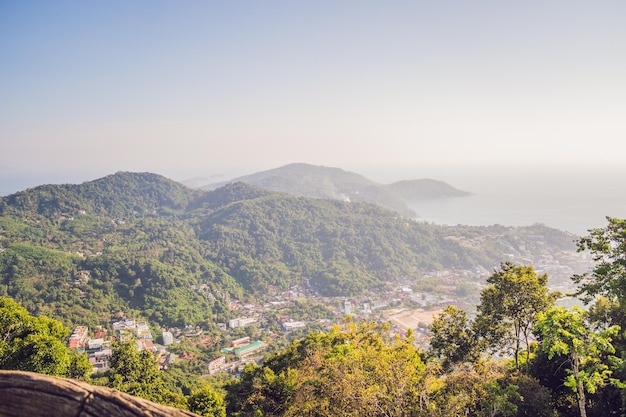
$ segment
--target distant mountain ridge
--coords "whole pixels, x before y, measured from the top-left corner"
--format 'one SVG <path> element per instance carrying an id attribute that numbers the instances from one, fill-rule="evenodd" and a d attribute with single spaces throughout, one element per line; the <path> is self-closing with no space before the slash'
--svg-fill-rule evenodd
<path id="1" fill-rule="evenodd" d="M 431 198 L 444 198 L 466 196 L 472 194 L 453 187 L 445 182 L 428 179 L 402 181 L 386 185 L 377 183 L 359 174 L 332 167 L 317 166 L 303 163 L 294 163 L 288 165 L 236 178 L 230 181 L 210 184 L 201 188 L 206 189 L 214 189 L 229 183 L 243 182 L 257 186 L 265 189 L 303 197 L 318 198 L 371 203 L 394 211 L 404 215 L 414 217 L 415 213 L 407 207 L 407 201 Z"/>

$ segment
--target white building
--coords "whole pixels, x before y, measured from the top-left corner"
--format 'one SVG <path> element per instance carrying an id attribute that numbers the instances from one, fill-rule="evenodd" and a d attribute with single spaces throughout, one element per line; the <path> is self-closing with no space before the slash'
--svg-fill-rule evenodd
<path id="1" fill-rule="evenodd" d="M 207 363 L 208 371 L 210 375 L 212 375 L 220 371 L 221 369 L 225 364 L 225 358 L 224 356 L 220 356 L 215 358 L 214 358 Z"/>
<path id="2" fill-rule="evenodd" d="M 163 344 L 165 346 L 169 346 L 169 345 L 173 344 L 174 339 L 172 333 L 168 331 L 164 331 L 162 334 Z"/>
<path id="3" fill-rule="evenodd" d="M 283 327 L 285 331 L 290 331 L 296 329 L 305 328 L 306 326 L 305 322 L 299 321 L 291 321 L 289 322 L 285 322 L 283 323 Z"/>
<path id="4" fill-rule="evenodd" d="M 101 350 L 105 342 L 103 338 L 99 338 L 95 339 L 89 339 L 87 343 L 88 351 L 92 351 Z"/>
<path id="5" fill-rule="evenodd" d="M 124 319 L 118 322 L 114 323 L 113 322 L 113 327 L 114 331 L 119 331 L 125 329 L 132 329 L 136 328 L 136 323 L 134 319 Z"/>
<path id="6" fill-rule="evenodd" d="M 350 315 L 352 311 L 352 305 L 350 301 L 351 300 L 345 300 L 344 303 L 344 315 Z"/>
<path id="7" fill-rule="evenodd" d="M 257 322 L 257 318 L 250 318 L 243 317 L 239 318 L 233 319 L 229 321 L 229 327 L 232 328 L 236 328 L 249 326 L 249 325 L 254 323 Z"/>
<path id="8" fill-rule="evenodd" d="M 145 322 L 140 322 L 136 324 L 135 332 L 137 337 L 143 339 L 152 340 L 152 336 L 151 331 L 147 323 Z"/>

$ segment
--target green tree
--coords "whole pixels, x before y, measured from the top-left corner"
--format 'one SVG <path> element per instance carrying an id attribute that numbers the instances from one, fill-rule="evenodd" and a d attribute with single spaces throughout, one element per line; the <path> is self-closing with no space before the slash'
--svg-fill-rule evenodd
<path id="1" fill-rule="evenodd" d="M 226 410 L 222 396 L 209 386 L 207 385 L 193 391 L 188 399 L 189 409 L 191 411 L 206 417 L 226 417 Z"/>
<path id="2" fill-rule="evenodd" d="M 70 331 L 59 322 L 44 316 L 38 317 L 30 315 L 26 309 L 9 297 L 0 297 L 0 369 L 6 369 L 28 371 L 64 377 L 88 380 L 92 369 L 88 362 L 85 354 L 79 354 L 68 349 L 65 341 Z"/>
<path id="3" fill-rule="evenodd" d="M 532 266 L 518 266 L 509 262 L 501 263 L 500 270 L 496 270 L 487 280 L 488 286 L 481 293 L 481 301 L 478 307 L 478 314 L 475 321 L 476 332 L 483 337 L 489 346 L 511 349 L 515 362 L 516 369 L 520 370 L 520 353 L 524 347 L 526 363 L 530 357 L 530 338 L 535 318 L 538 313 L 551 307 L 559 294 L 549 292 L 547 285 L 548 279 L 547 274 L 537 275 Z"/>
<path id="4" fill-rule="evenodd" d="M 434 403 L 432 399 L 437 388 L 437 382 L 434 373 L 423 360 L 421 353 L 414 348 L 412 336 L 402 340 L 398 338 L 387 339 L 388 328 L 378 328 L 370 324 L 357 325 L 351 322 L 343 332 L 337 328 L 327 334 L 311 333 L 303 340 L 292 342 L 286 350 L 266 360 L 263 366 L 248 365 L 242 374 L 241 379 L 227 387 L 227 401 L 229 416 L 306 416 L 310 417 L 351 416 L 397 416 L 428 415 Z"/>
<path id="5" fill-rule="evenodd" d="M 576 393 L 581 417 L 586 417 L 586 393 L 594 393 L 598 387 L 606 382 L 612 372 L 603 360 L 602 355 L 615 353 L 610 339 L 617 334 L 620 326 L 612 326 L 600 332 L 594 332 L 585 321 L 583 312 L 575 306 L 572 311 L 560 306 L 538 314 L 534 333 L 539 337 L 541 349 L 547 353 L 549 359 L 559 355 L 565 355 L 569 357 L 571 366 L 569 374 L 564 383 Z"/>
<path id="6" fill-rule="evenodd" d="M 66 374 L 67 377 L 76 379 L 89 380 L 89 376 L 93 371 L 93 365 L 89 361 L 87 354 L 79 352 L 75 350 L 70 350 L 70 362 L 69 367 Z"/>
<path id="7" fill-rule="evenodd" d="M 439 359 L 444 369 L 450 370 L 455 364 L 465 362 L 471 362 L 477 359 L 480 350 L 473 330 L 465 312 L 454 306 L 448 306 L 443 312 L 438 315 L 430 326 L 429 353 Z"/>
<path id="8" fill-rule="evenodd" d="M 171 391 L 166 386 L 154 357 L 149 351 L 138 351 L 134 341 L 114 345 L 108 372 L 106 385 L 124 392 L 159 403 L 180 408 L 186 408 L 186 401 L 180 392 Z"/>
<path id="9" fill-rule="evenodd" d="M 432 412 L 425 415 L 438 417 L 449 416 L 477 416 L 512 415 L 518 407 L 514 402 L 519 398 L 516 386 L 506 379 L 506 371 L 504 362 L 491 360 L 486 362 L 479 360 L 472 364 L 467 363 L 461 363 L 452 371 L 442 376 L 438 381 L 439 386 L 434 395 L 435 406 Z"/>
<path id="10" fill-rule="evenodd" d="M 590 272 L 574 276 L 573 281 L 579 285 L 576 295 L 587 303 L 594 301 L 589 310 L 590 321 L 599 329 L 619 325 L 622 329 L 626 328 L 626 219 L 620 219 L 607 217 L 608 223 L 605 227 L 591 230 L 588 236 L 581 238 L 578 242 L 578 250 L 589 252 L 596 264 Z M 596 403 L 603 408 L 615 410 L 619 409 L 623 415 L 626 408 L 626 390 L 617 386 L 606 386 L 601 389 L 600 396 Z M 626 334 L 621 332 L 611 340 L 617 355 L 622 360 L 614 360 L 610 365 L 613 372 L 612 377 L 621 381 L 626 381 Z"/>
<path id="11" fill-rule="evenodd" d="M 510 400 L 517 406 L 517 411 L 514 415 L 517 417 L 556 417 L 556 413 L 553 407 L 553 402 L 551 393 L 549 389 L 541 384 L 537 379 L 525 374 L 516 373 L 507 377 L 507 382 L 512 385 L 517 386 L 517 395 Z"/>
<path id="12" fill-rule="evenodd" d="M 580 239 L 577 246 L 579 251 L 590 251 L 596 264 L 592 272 L 573 276 L 574 282 L 580 285 L 577 295 L 581 296 L 588 303 L 600 294 L 612 300 L 618 300 L 626 309 L 626 219 L 620 219 L 607 217 L 609 224 L 605 227 L 591 230 L 589 235 Z"/>
<path id="13" fill-rule="evenodd" d="M 493 417 L 500 416 L 507 417 L 515 414 L 519 410 L 514 401 L 521 398 L 518 392 L 518 386 L 510 384 L 504 386 L 498 381 L 490 381 L 485 385 L 486 397 L 482 402 L 482 415 L 485 417 Z"/>

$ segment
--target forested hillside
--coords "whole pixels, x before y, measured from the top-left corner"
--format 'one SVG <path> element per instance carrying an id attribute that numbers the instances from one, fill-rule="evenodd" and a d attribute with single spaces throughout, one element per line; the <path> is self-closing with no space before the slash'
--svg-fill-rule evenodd
<path id="1" fill-rule="evenodd" d="M 158 323 L 171 325 L 200 324 L 211 327 L 215 321 L 229 319 L 227 305 L 230 300 L 253 300 L 272 289 L 307 283 L 322 295 L 356 295 L 383 287 L 386 283 L 400 278 L 417 279 L 425 272 L 448 269 L 491 270 L 509 256 L 547 255 L 574 250 L 573 236 L 540 226 L 516 229 L 500 227 L 444 227 L 414 222 L 371 204 L 296 197 L 267 191 L 242 183 L 231 184 L 212 191 L 194 191 L 156 174 L 122 172 L 98 180 L 77 185 L 44 185 L 2 198 L 0 202 L 0 295 L 8 295 L 23 303 L 30 310 L 60 318 L 69 323 L 79 320 L 94 324 L 120 310 L 135 311 Z"/>

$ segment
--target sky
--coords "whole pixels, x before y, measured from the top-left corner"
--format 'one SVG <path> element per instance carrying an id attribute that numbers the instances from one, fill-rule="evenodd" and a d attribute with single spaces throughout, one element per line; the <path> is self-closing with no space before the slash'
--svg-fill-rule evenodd
<path id="1" fill-rule="evenodd" d="M 54 180 L 81 178 L 87 180 L 119 171 L 151 171 L 179 180 L 196 176 L 233 177 L 297 162 L 345 168 L 381 181 L 403 179 L 392 175 L 446 179 L 446 172 L 500 172 L 511 169 L 552 172 L 573 167 L 588 169 L 626 166 L 626 1 L 423 1 L 419 0 L 213 1 L 17 1 L 3 0 L 0 4 L 0 176 L 45 175 Z"/>

